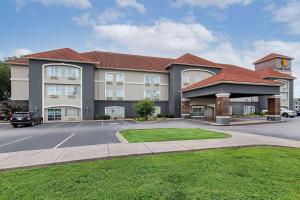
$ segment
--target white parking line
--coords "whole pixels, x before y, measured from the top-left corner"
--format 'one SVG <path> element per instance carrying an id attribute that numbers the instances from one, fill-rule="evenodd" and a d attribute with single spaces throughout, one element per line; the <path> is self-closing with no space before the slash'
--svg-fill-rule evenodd
<path id="1" fill-rule="evenodd" d="M 72 134 L 60 143 L 53 148 L 54 149 L 56 149 L 68 140 L 76 134 L 77 133 L 74 133 Z"/>
<path id="2" fill-rule="evenodd" d="M 4 144 L 0 145 L 0 148 L 6 146 L 10 144 L 16 143 L 30 138 L 33 136 L 30 136 L 17 140 Z"/>
<path id="3" fill-rule="evenodd" d="M 86 123 L 84 122 L 83 122 L 78 125 L 78 126 L 82 126 Z"/>

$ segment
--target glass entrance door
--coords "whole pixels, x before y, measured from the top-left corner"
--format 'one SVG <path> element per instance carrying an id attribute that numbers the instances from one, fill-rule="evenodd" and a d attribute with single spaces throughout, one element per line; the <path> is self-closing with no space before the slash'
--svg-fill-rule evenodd
<path id="1" fill-rule="evenodd" d="M 49 108 L 48 111 L 48 121 L 60 121 L 61 119 L 61 109 L 59 108 Z"/>

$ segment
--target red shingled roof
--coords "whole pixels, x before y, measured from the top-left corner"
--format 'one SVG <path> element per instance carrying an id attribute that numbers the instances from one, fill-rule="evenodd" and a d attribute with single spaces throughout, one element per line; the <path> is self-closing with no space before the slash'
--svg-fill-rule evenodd
<path id="1" fill-rule="evenodd" d="M 197 56 L 188 53 L 184 55 L 176 59 L 175 59 L 170 63 L 166 66 L 166 68 L 170 66 L 172 64 L 186 64 L 190 65 L 207 66 L 211 66 L 219 68 L 214 62 L 207 60 Z"/>
<path id="2" fill-rule="evenodd" d="M 24 57 L 19 57 L 21 58 L 14 58 L 6 61 L 4 62 L 8 64 L 19 65 L 25 65 L 25 66 L 29 65 L 28 59 Z"/>
<path id="3" fill-rule="evenodd" d="M 69 61 L 75 62 L 92 63 L 97 63 L 93 61 L 77 52 L 69 48 L 62 48 L 64 49 L 60 49 L 43 52 L 29 55 L 28 55 L 24 57 L 31 59 L 48 59 L 52 60 Z"/>
<path id="4" fill-rule="evenodd" d="M 98 62 L 98 67 L 103 68 L 110 68 L 132 70 L 156 71 L 161 72 L 166 72 L 165 67 L 169 63 L 174 59 L 166 58 L 152 57 L 146 56 L 132 55 L 116 53 L 107 52 L 93 51 L 94 52 L 89 52 L 83 53 L 81 54 L 95 62 Z"/>
<path id="5" fill-rule="evenodd" d="M 210 77 L 206 79 L 193 84 L 182 89 L 182 91 L 188 91 L 213 85 L 224 83 L 240 84 L 263 85 L 269 85 L 274 86 L 279 84 L 274 81 L 264 79 L 258 76 L 254 71 L 250 70 L 240 67 L 232 65 L 224 64 L 217 64 L 223 67 L 222 71 L 214 76 Z"/>
<path id="6" fill-rule="evenodd" d="M 274 53 L 272 53 L 268 55 L 260 59 L 259 59 L 252 64 L 256 64 L 266 61 L 276 58 L 283 58 L 288 59 L 292 59 L 294 58 L 290 57 Z"/>
<path id="7" fill-rule="evenodd" d="M 256 71 L 255 72 L 256 74 L 262 78 L 270 78 L 268 77 L 274 78 L 278 78 L 291 79 L 293 79 L 291 80 L 296 79 L 296 78 L 288 74 L 282 73 L 274 70 L 270 68 L 266 68 Z"/>

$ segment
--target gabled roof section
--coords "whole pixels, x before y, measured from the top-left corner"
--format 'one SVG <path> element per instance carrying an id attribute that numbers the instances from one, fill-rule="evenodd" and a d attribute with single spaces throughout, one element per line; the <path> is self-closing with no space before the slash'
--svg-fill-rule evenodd
<path id="1" fill-rule="evenodd" d="M 190 65 L 205 66 L 209 66 L 213 67 L 222 68 L 218 66 L 213 62 L 197 56 L 188 53 L 174 60 L 166 66 L 166 68 L 173 64 L 185 64 Z"/>
<path id="2" fill-rule="evenodd" d="M 53 60 L 64 61 L 78 62 L 85 63 L 97 63 L 93 61 L 77 52 L 69 48 L 62 48 L 64 49 L 60 49 L 43 52 L 29 55 L 25 56 L 25 58 L 32 59 Z"/>
<path id="3" fill-rule="evenodd" d="M 222 64 L 217 64 L 219 65 L 223 67 L 224 67 L 221 72 L 213 76 L 206 79 L 193 84 L 182 89 L 183 92 L 214 85 L 225 83 L 237 84 L 254 85 L 262 85 L 277 86 L 281 84 L 275 82 L 275 81 L 263 79 L 256 74 L 255 71 L 250 70 L 240 67 L 234 65 Z"/>
<path id="4" fill-rule="evenodd" d="M 272 53 L 254 62 L 253 64 L 256 64 L 266 61 L 276 58 L 282 58 L 291 60 L 294 59 L 294 58 L 278 54 L 274 53 Z"/>
<path id="5" fill-rule="evenodd" d="M 28 66 L 29 64 L 28 59 L 24 57 L 19 57 L 21 58 L 16 58 L 10 59 L 6 61 L 5 62 L 5 63 L 15 65 L 21 65 Z"/>
<path id="6" fill-rule="evenodd" d="M 274 70 L 270 68 L 266 68 L 259 70 L 255 71 L 256 74 L 262 78 L 278 78 L 289 79 L 293 80 L 296 79 L 296 78 L 288 74 L 282 73 Z"/>
<path id="7" fill-rule="evenodd" d="M 165 68 L 165 66 L 174 60 L 175 59 L 167 58 L 153 57 L 147 56 L 133 55 L 117 53 L 105 52 L 97 51 L 94 51 L 90 52 L 80 53 L 84 56 L 95 62 L 98 62 L 98 67 L 101 68 L 117 69 L 130 70 L 146 71 L 161 72 L 167 72 Z"/>

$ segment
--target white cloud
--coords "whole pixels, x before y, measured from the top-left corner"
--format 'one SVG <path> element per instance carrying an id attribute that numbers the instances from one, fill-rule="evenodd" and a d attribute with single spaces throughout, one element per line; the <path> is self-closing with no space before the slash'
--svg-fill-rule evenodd
<path id="1" fill-rule="evenodd" d="M 146 9 L 143 4 L 140 3 L 136 0 L 116 0 L 118 6 L 121 7 L 131 7 L 135 9 L 139 12 L 141 13 L 145 13 L 146 11 Z"/>
<path id="2" fill-rule="evenodd" d="M 103 25 L 95 26 L 94 28 L 97 38 L 102 41 L 109 41 L 113 46 L 117 46 L 124 49 L 128 52 L 135 53 L 143 53 L 151 55 L 179 55 L 180 53 L 184 53 L 188 51 L 197 51 L 209 48 L 210 44 L 217 41 L 217 39 L 213 33 L 200 24 L 191 24 L 177 23 L 172 21 L 162 20 L 151 26 L 139 25 L 141 26 L 123 24 Z"/>
<path id="3" fill-rule="evenodd" d="M 299 13 L 300 7 L 300 1 L 290 0 L 284 5 L 279 7 L 275 6 L 273 6 L 272 12 L 272 16 L 274 21 L 279 22 L 284 24 L 288 27 L 289 33 L 294 34 L 300 34 L 300 11 Z"/>
<path id="4" fill-rule="evenodd" d="M 25 55 L 31 54 L 34 53 L 30 50 L 25 48 L 17 48 L 19 49 L 15 49 L 12 54 L 12 56 L 16 56 L 19 57 Z"/>
<path id="5" fill-rule="evenodd" d="M 83 13 L 82 15 L 73 17 L 72 19 L 76 24 L 80 26 L 84 26 L 93 25 L 95 23 L 93 19 L 91 18 L 91 14 L 89 13 Z"/>
<path id="6" fill-rule="evenodd" d="M 224 9 L 230 6 L 235 4 L 239 4 L 245 6 L 250 4 L 254 0 L 173 0 L 173 5 L 177 7 L 186 4 L 192 7 L 204 7 L 202 8 L 209 7 L 216 7 L 222 9 Z"/>
<path id="7" fill-rule="evenodd" d="M 81 9 L 86 9 L 92 7 L 90 0 L 16 0 L 17 11 L 18 10 L 19 10 L 24 6 L 29 3 L 39 3 L 45 6 L 60 6 L 71 7 Z"/>
<path id="8" fill-rule="evenodd" d="M 122 12 L 116 9 L 112 8 L 109 8 L 105 10 L 102 14 L 98 16 L 97 21 L 101 24 L 106 24 L 114 22 L 118 20 L 123 17 L 124 17 L 125 14 Z"/>

